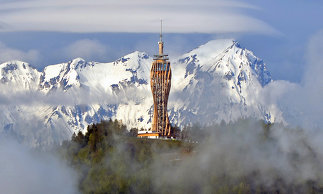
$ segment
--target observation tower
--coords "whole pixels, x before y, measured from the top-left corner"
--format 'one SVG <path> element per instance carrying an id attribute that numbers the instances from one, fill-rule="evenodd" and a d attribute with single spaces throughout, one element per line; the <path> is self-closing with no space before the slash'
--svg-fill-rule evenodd
<path id="1" fill-rule="evenodd" d="M 154 55 L 154 57 L 150 73 L 150 79 L 151 89 L 153 97 L 154 108 L 151 129 L 148 131 L 142 131 L 138 132 L 138 137 L 158 138 L 162 137 L 170 138 L 172 134 L 171 133 L 171 127 L 167 111 L 168 98 L 169 96 L 171 85 L 171 68 L 169 60 L 168 55 L 164 54 L 163 51 L 164 44 L 162 38 L 162 20 L 161 22 L 161 26 L 160 39 L 158 43 L 159 51 L 158 55 Z"/>

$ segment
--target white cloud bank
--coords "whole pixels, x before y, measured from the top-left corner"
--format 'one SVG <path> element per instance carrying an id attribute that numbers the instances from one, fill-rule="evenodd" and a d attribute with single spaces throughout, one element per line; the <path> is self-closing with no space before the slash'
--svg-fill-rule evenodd
<path id="1" fill-rule="evenodd" d="M 13 60 L 30 61 L 28 62 L 34 63 L 38 61 L 40 57 L 39 52 L 36 50 L 32 50 L 24 51 L 8 47 L 8 46 L 0 42 L 0 63 L 8 61 Z"/>
<path id="2" fill-rule="evenodd" d="M 323 128 L 323 122 L 322 118 L 323 112 L 323 77 L 322 79 L 323 71 L 323 30 L 321 30 L 312 36 L 309 42 L 306 55 L 307 63 L 305 64 L 305 71 L 302 79 L 302 83 L 297 84 L 286 81 L 274 81 L 265 88 L 265 92 L 264 99 L 267 104 L 276 104 L 280 106 L 284 117 L 288 123 L 306 128 Z"/>
<path id="3" fill-rule="evenodd" d="M 0 4 L 0 17 L 2 22 L 6 22 L 7 25 L 0 30 L 5 31 L 47 31 L 82 32 L 159 32 L 159 18 L 165 19 L 165 27 L 167 32 L 188 33 L 186 32 L 215 33 L 252 32 L 266 34 L 275 34 L 279 33 L 275 29 L 259 19 L 249 16 L 242 11 L 246 10 L 257 10 L 257 8 L 249 4 L 228 0 L 204 0 L 200 1 L 186 0 L 180 0 L 175 2 L 170 0 L 159 1 L 153 0 L 154 1 L 141 0 L 137 1 L 123 0 L 117 1 L 109 0 L 105 1 L 101 0 L 94 0 L 90 2 L 85 0 L 73 0 L 69 1 L 57 0 L 33 0 L 25 1 L 20 0 L 11 2 L 5 1 Z"/>
<path id="4" fill-rule="evenodd" d="M 95 40 L 85 39 L 81 39 L 83 40 L 79 40 L 69 45 L 65 48 L 63 49 L 66 56 L 70 58 L 74 58 L 81 57 L 87 60 L 102 58 L 103 58 L 108 54 L 107 51 L 108 50 L 106 46 Z"/>
<path id="5" fill-rule="evenodd" d="M 1 193 L 11 194 L 22 193 L 30 194 L 35 193 L 43 193 L 54 194 L 58 193 L 65 194 L 69 194 L 78 193 L 77 188 L 77 175 L 73 170 L 53 155 L 47 153 L 34 151 L 29 149 L 25 146 L 7 138 L 2 137 L 0 143 L 0 163 L 1 167 L 0 172 L 0 183 Z"/>

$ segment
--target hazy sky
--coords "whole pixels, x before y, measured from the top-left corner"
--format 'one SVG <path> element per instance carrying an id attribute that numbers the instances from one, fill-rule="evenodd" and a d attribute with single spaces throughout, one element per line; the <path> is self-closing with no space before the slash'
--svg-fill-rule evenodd
<path id="1" fill-rule="evenodd" d="M 251 50 L 266 62 L 274 78 L 299 82 L 306 67 L 305 54 L 306 46 L 310 38 L 323 28 L 323 1 L 317 0 L 273 0 L 269 1 L 261 0 L 244 0 L 240 1 L 220 0 L 202 0 L 198 1 L 188 0 L 157 0 L 141 0 L 137 1 L 125 0 L 93 0 L 89 1 L 81 0 L 0 0 L 0 62 L 16 59 L 25 61 L 40 69 L 47 65 L 64 62 L 76 57 L 81 57 L 87 60 L 106 61 L 111 61 L 135 50 L 145 51 L 152 55 L 157 51 L 156 44 L 158 40 L 159 24 L 160 17 L 164 20 L 165 43 L 166 51 L 172 56 L 180 55 L 210 40 L 217 38 L 233 38 L 239 41 L 241 45 Z"/>

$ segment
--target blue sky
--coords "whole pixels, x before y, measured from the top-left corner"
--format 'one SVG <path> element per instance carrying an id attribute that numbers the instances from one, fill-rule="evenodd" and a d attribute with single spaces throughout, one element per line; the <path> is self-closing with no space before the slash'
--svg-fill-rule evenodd
<path id="1" fill-rule="evenodd" d="M 157 51 L 156 43 L 158 39 L 159 23 L 161 17 L 164 21 L 164 36 L 166 51 L 172 56 L 180 55 L 210 40 L 218 38 L 233 38 L 239 41 L 241 45 L 251 50 L 266 62 L 273 78 L 297 82 L 301 81 L 306 65 L 306 52 L 309 39 L 323 29 L 323 1 L 317 0 L 273 0 L 269 1 L 261 0 L 244 0 L 240 1 L 220 0 L 203 0 L 199 1 L 185 0 L 175 0 L 154 1 L 140 0 L 136 1 L 126 0 L 115 1 L 111 0 L 72 0 L 68 1 L 58 0 L 0 0 L 0 62 L 17 59 L 25 61 L 40 69 L 47 65 L 64 62 L 77 57 L 98 61 L 111 61 L 136 50 L 144 51 L 153 54 Z"/>

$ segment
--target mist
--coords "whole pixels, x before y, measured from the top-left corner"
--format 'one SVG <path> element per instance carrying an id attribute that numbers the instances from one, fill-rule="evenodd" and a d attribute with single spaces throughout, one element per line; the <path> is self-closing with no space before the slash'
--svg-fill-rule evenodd
<path id="1" fill-rule="evenodd" d="M 67 165 L 65 161 L 60 158 L 54 153 L 42 152 L 30 149 L 14 140 L 9 137 L 2 136 L 0 139 L 0 183 L 1 193 L 12 194 L 20 193 L 31 194 L 39 193 L 58 194 L 56 193 L 69 194 L 78 193 L 77 186 L 77 175 L 74 170 Z"/>
<path id="2" fill-rule="evenodd" d="M 98 86 L 92 89 L 86 87 L 74 88 L 70 88 L 69 90 L 65 91 L 59 89 L 46 93 L 42 91 L 35 89 L 31 89 L 27 91 L 21 90 L 14 90 L 12 85 L 8 85 L 0 84 L 0 105 L 8 106 L 9 105 L 24 105 L 28 106 L 33 105 L 37 106 L 42 105 L 58 106 L 59 105 L 71 106 L 79 104 L 85 104 L 89 105 L 94 104 L 107 104 L 126 103 L 130 101 L 135 102 L 139 102 L 143 98 L 147 97 L 148 93 L 150 94 L 150 90 L 147 90 L 148 86 L 146 87 L 136 87 L 132 85 L 122 88 L 122 90 L 116 92 L 106 91 L 106 89 L 100 86 Z"/>
<path id="3" fill-rule="evenodd" d="M 156 171 L 154 175 L 155 185 L 157 191 L 171 190 L 192 193 L 204 193 L 219 192 L 224 185 L 237 185 L 239 182 L 246 183 L 251 192 L 255 188 L 261 187 L 268 191 L 278 189 L 284 189 L 281 193 L 289 193 L 293 191 L 289 188 L 300 189 L 293 192 L 302 193 L 303 186 L 310 181 L 314 181 L 322 184 L 323 156 L 322 143 L 312 141 L 313 137 L 305 132 L 301 129 L 288 128 L 281 125 L 274 125 L 265 130 L 263 123 L 252 119 L 244 119 L 233 123 L 204 128 L 202 128 L 202 133 L 208 138 L 202 138 L 192 155 L 180 157 L 180 161 L 176 165 L 172 166 L 164 160 L 157 160 L 154 164 Z M 322 138 L 323 132 L 316 134 Z"/>
<path id="4" fill-rule="evenodd" d="M 79 187 L 81 192 L 89 193 L 93 192 L 130 193 L 311 193 L 321 193 L 323 186 L 323 146 L 321 141 L 312 141 L 316 138 L 322 139 L 323 135 L 321 131 L 315 134 L 309 133 L 305 129 L 288 127 L 281 124 L 266 124 L 262 121 L 246 117 L 235 122 L 218 124 L 206 127 L 196 125 L 184 128 L 178 138 L 182 141 L 170 140 L 152 140 L 136 138 L 123 135 L 122 127 L 114 121 L 110 121 L 93 126 L 85 136 L 75 137 L 69 144 L 65 144 L 66 155 L 80 175 Z M 120 126 L 112 133 L 111 126 Z M 96 137 L 96 140 L 92 139 L 86 137 Z"/>
<path id="5" fill-rule="evenodd" d="M 323 125 L 322 114 L 323 116 L 323 103 L 322 99 L 323 95 L 323 80 L 322 76 L 323 72 L 323 58 L 322 54 L 323 50 L 323 29 L 313 35 L 309 40 L 305 57 L 306 57 L 305 70 L 301 83 L 295 83 L 287 81 L 279 81 L 281 80 L 274 81 L 265 87 L 261 96 L 256 96 L 268 105 L 277 105 L 281 110 L 283 119 L 290 125 L 295 126 L 299 126 L 307 130 L 315 130 L 322 129 Z"/>

